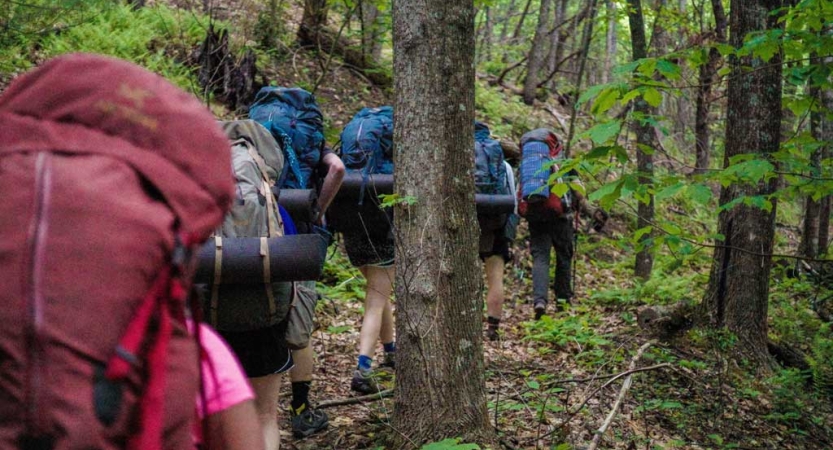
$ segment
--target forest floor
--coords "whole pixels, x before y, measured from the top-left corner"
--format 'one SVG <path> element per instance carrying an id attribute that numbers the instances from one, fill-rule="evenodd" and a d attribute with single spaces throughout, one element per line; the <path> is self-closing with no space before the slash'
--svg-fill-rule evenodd
<path id="1" fill-rule="evenodd" d="M 575 304 L 561 313 L 553 310 L 539 322 L 532 321 L 530 267 L 524 226 L 515 247 L 516 261 L 506 266 L 506 292 L 501 341 L 484 340 L 489 417 L 506 449 L 571 449 L 589 443 L 608 414 L 621 388 L 623 377 L 609 384 L 610 376 L 625 372 L 638 348 L 648 342 L 654 342 L 635 367 L 649 370 L 633 374 L 633 385 L 600 448 L 634 449 L 697 448 L 782 449 L 833 449 L 831 408 L 784 402 L 803 397 L 796 392 L 769 392 L 765 383 L 745 377 L 743 370 L 720 356 L 719 350 L 695 330 L 664 343 L 644 334 L 634 322 L 639 301 L 633 298 L 617 298 L 605 294 L 629 284 L 604 262 L 612 263 L 628 256 L 612 250 L 609 241 L 621 238 L 615 218 L 606 234 L 591 233 L 582 238 L 578 246 Z M 317 359 L 312 399 L 317 403 L 354 398 L 348 386 L 356 361 L 358 338 L 362 314 L 363 281 L 357 271 L 349 267 L 340 249 L 333 253 L 320 289 L 326 294 L 318 312 L 319 328 L 315 336 Z M 391 432 L 392 397 L 379 400 L 325 408 L 330 417 L 329 430 L 306 439 L 295 440 L 286 427 L 283 431 L 285 447 L 296 450 L 378 448 L 378 436 Z M 393 388 L 393 373 L 382 368 L 379 373 L 386 388 Z"/>
<path id="2" fill-rule="evenodd" d="M 633 385 L 599 447 L 627 449 L 829 449 L 833 448 L 833 405 L 814 396 L 804 376 L 781 372 L 756 375 L 723 356 L 731 343 L 728 337 L 699 329 L 687 330 L 661 342 L 640 329 L 635 318 L 640 307 L 649 304 L 672 304 L 680 301 L 699 302 L 708 276 L 710 251 L 697 262 L 659 275 L 653 294 L 643 296 L 630 275 L 633 254 L 624 242 L 631 231 L 633 218 L 616 211 L 602 234 L 590 231 L 580 238 L 576 256 L 575 304 L 561 313 L 550 308 L 548 317 L 532 322 L 530 264 L 526 229 L 522 223 L 513 251 L 517 256 L 505 271 L 506 298 L 500 342 L 484 341 L 489 415 L 504 448 L 531 449 L 547 448 L 566 449 L 588 445 L 612 408 L 625 376 L 610 382 L 612 376 L 626 372 L 641 345 L 652 343 L 634 367 L 650 369 L 633 374 Z M 319 306 L 319 328 L 314 337 L 317 356 L 314 386 L 311 395 L 314 403 L 354 398 L 348 386 L 355 366 L 362 314 L 363 280 L 339 250 L 332 253 L 319 288 L 326 298 Z M 278 84 L 308 86 L 318 80 L 320 86 L 316 92 L 330 130 L 339 130 L 360 107 L 391 104 L 390 94 L 369 85 L 361 76 L 332 60 L 327 75 L 317 80 L 327 60 L 305 50 L 295 50 L 264 71 L 265 78 Z M 291 436 L 287 422 L 283 430 L 285 448 L 300 450 L 378 448 L 378 436 L 391 432 L 392 397 L 379 400 L 325 408 L 331 419 L 328 431 L 299 441 Z M 551 120 L 557 104 L 536 110 L 540 121 Z M 385 387 L 393 388 L 393 372 L 380 371 Z M 806 302 L 796 296 L 790 307 L 807 310 Z M 795 244 L 794 230 L 786 229 L 787 246 Z M 327 135 L 327 142 L 336 143 L 338 135 Z M 288 386 L 284 403 L 288 404 Z"/>

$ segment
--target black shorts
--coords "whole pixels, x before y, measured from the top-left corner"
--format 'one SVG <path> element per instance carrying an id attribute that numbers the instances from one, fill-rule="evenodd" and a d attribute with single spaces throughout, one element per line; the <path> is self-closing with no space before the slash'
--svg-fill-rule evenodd
<path id="1" fill-rule="evenodd" d="M 285 336 L 288 322 L 284 320 L 270 327 L 249 331 L 239 332 L 217 331 L 230 346 L 238 358 L 248 378 L 253 378 L 282 373 L 292 368 L 293 364 L 290 351 L 285 340 Z"/>
<path id="2" fill-rule="evenodd" d="M 491 256 L 502 256 L 505 262 L 509 262 L 513 258 L 509 248 L 510 246 L 510 241 L 505 235 L 503 229 L 497 229 L 499 230 L 485 231 L 481 231 L 479 243 L 479 253 L 480 259 L 484 261 Z"/>
<path id="3" fill-rule="evenodd" d="M 356 267 L 360 267 L 370 265 L 382 267 L 386 267 L 391 266 L 394 262 L 394 240 L 390 225 L 380 225 L 361 229 L 352 229 L 343 231 L 344 245 L 347 254 L 351 264 Z"/>

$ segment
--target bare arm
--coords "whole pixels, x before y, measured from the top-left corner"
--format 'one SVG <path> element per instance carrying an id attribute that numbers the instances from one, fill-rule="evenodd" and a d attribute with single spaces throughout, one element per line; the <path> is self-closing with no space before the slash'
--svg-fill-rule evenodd
<path id="1" fill-rule="evenodd" d="M 323 217 L 326 210 L 329 206 L 334 198 L 340 187 L 345 173 L 345 166 L 339 157 L 333 153 L 328 153 L 323 157 L 322 162 L 327 168 L 327 173 L 324 179 L 322 187 L 318 197 L 319 217 Z"/>
<path id="2" fill-rule="evenodd" d="M 253 400 L 249 400 L 235 405 L 220 412 L 207 417 L 207 421 L 205 441 L 209 450 L 264 450 L 264 435 L 260 428 Z"/>

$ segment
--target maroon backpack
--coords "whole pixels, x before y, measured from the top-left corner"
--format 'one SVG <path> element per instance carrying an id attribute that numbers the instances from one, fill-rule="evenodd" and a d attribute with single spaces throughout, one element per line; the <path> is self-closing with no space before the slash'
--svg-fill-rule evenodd
<path id="1" fill-rule="evenodd" d="M 184 327 L 185 297 L 190 285 L 191 253 L 221 221 L 234 193 L 228 141 L 209 112 L 195 99 L 153 73 L 129 63 L 100 56 L 76 54 L 59 57 L 16 79 L 0 98 L 0 338 L 0 448 L 184 449 L 192 446 L 190 434 L 199 379 L 196 345 Z"/>

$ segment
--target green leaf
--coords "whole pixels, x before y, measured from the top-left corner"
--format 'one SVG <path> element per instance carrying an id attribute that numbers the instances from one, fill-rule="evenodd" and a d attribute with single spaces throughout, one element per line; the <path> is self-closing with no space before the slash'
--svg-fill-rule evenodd
<path id="1" fill-rule="evenodd" d="M 604 85 L 594 85 L 583 92 L 576 103 L 576 107 L 577 107 L 590 100 L 590 99 L 595 97 L 604 90 L 608 86 Z"/>
<path id="2" fill-rule="evenodd" d="M 538 381 L 532 380 L 530 380 L 526 382 L 526 383 L 529 388 L 537 390 L 538 389 L 540 389 L 540 384 Z"/>
<path id="3" fill-rule="evenodd" d="M 661 104 L 662 100 L 662 94 L 657 90 L 653 88 L 647 88 L 643 93 L 643 97 L 648 104 L 653 107 L 657 107 Z"/>
<path id="4" fill-rule="evenodd" d="M 710 203 L 713 196 L 712 190 L 707 186 L 700 184 L 696 184 L 694 185 L 690 185 L 687 187 L 687 191 L 691 198 L 696 202 L 702 205 L 707 205 Z"/>
<path id="5" fill-rule="evenodd" d="M 687 186 L 683 183 L 678 181 L 678 183 L 664 188 L 655 194 L 655 201 L 660 201 L 672 197 L 685 188 Z"/>
<path id="6" fill-rule="evenodd" d="M 565 195 L 569 190 L 570 188 L 568 184 L 566 183 L 560 182 L 556 182 L 558 183 L 553 184 L 551 188 L 551 192 L 560 197 Z"/>
<path id="7" fill-rule="evenodd" d="M 633 89 L 622 96 L 621 102 L 624 104 L 627 103 L 636 98 L 639 97 L 640 93 L 639 89 Z"/>
<path id="8" fill-rule="evenodd" d="M 618 135 L 621 125 L 619 120 L 601 123 L 594 126 L 585 132 L 591 139 L 594 143 L 598 145 L 605 142 Z"/>
<path id="9" fill-rule="evenodd" d="M 620 93 L 619 89 L 613 88 L 608 88 L 601 92 L 596 99 L 591 109 L 591 113 L 595 115 L 607 112 L 616 102 L 619 97 Z"/>
<path id="10" fill-rule="evenodd" d="M 653 231 L 653 226 L 648 226 L 644 227 L 635 231 L 634 234 L 633 238 L 635 241 L 639 241 L 643 236 L 647 235 Z"/>
<path id="11" fill-rule="evenodd" d="M 672 80 L 676 80 L 680 79 L 681 75 L 681 71 L 680 67 L 676 64 L 664 59 L 660 59 L 657 63 L 657 69 L 662 75 L 668 79 Z"/>

